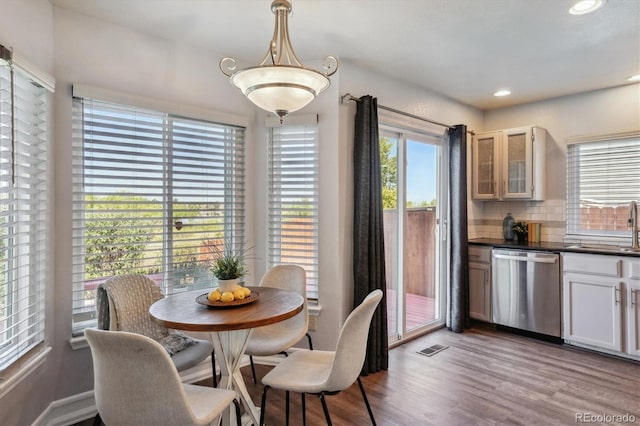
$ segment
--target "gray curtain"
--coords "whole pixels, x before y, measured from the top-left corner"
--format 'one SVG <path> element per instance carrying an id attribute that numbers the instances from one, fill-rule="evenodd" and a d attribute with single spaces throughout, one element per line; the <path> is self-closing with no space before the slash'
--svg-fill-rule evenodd
<path id="1" fill-rule="evenodd" d="M 362 375 L 388 369 L 388 347 L 386 297 L 385 262 L 383 234 L 383 216 L 377 106 L 377 99 L 367 95 L 361 98 L 357 103 L 353 157 L 354 165 L 354 203 L 353 248 L 354 298 L 354 307 L 360 304 L 372 290 L 381 289 L 384 295 L 373 317 L 369 334 L 367 352 Z"/>
<path id="2" fill-rule="evenodd" d="M 466 125 L 457 125 L 449 130 L 449 173 L 450 223 L 449 230 L 450 252 L 450 306 L 448 327 L 451 331 L 460 332 L 469 327 L 468 307 L 469 303 L 468 290 L 468 249 L 467 216 L 467 133 Z"/>

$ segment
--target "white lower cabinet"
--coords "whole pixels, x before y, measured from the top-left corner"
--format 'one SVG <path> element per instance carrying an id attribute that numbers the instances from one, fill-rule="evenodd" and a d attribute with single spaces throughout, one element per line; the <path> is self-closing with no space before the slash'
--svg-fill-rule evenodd
<path id="1" fill-rule="evenodd" d="M 489 322 L 491 321 L 491 270 L 490 265 L 469 262 L 469 314 L 471 318 Z"/>
<path id="2" fill-rule="evenodd" d="M 622 330 L 621 326 L 622 312 L 620 300 L 621 285 L 619 281 L 587 276 L 581 274 L 565 273 L 563 285 L 564 339 L 574 342 L 582 343 L 616 351 L 622 351 Z"/>
<path id="3" fill-rule="evenodd" d="M 640 260 L 631 257 L 570 253 L 563 253 L 563 338 L 568 343 L 587 346 L 596 349 L 603 349 L 610 352 L 640 357 L 640 311 L 638 304 L 640 285 Z"/>
<path id="4" fill-rule="evenodd" d="M 627 352 L 631 355 L 636 356 L 640 358 L 640 258 L 639 260 L 631 262 L 629 266 L 630 276 L 626 298 L 627 320 L 628 325 L 627 340 Z"/>
<path id="5" fill-rule="evenodd" d="M 474 319 L 489 322 L 492 320 L 491 307 L 491 248 L 487 247 L 469 246 L 469 316 Z"/>

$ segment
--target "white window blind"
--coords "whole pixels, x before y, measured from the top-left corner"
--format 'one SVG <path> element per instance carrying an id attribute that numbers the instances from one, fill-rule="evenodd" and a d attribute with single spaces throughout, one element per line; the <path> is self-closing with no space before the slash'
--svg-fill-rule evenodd
<path id="1" fill-rule="evenodd" d="M 12 86 L 11 66 L 4 61 L 0 61 L 0 371 L 5 369 L 20 357 L 44 340 L 45 317 L 44 308 L 45 283 L 49 274 L 47 270 L 48 198 L 47 184 L 48 112 L 48 91 L 33 80 L 31 76 L 19 69 L 14 69 Z"/>
<path id="2" fill-rule="evenodd" d="M 318 124 L 285 125 L 269 128 L 268 156 L 268 222 L 268 266 L 272 267 L 279 264 L 298 264 L 305 269 L 307 277 L 307 298 L 317 298 L 318 293 Z"/>
<path id="3" fill-rule="evenodd" d="M 568 188 L 567 217 L 568 234 L 588 236 L 630 236 L 630 229 L 627 225 L 629 202 L 633 200 L 640 201 L 640 135 L 609 140 L 592 141 L 581 143 L 573 143 L 568 146 L 567 175 Z"/>
<path id="4" fill-rule="evenodd" d="M 212 279 L 207 263 L 210 255 L 207 245 L 228 241 L 237 245 L 244 243 L 245 166 L 245 128 L 186 118 L 149 110 L 90 99 L 74 98 L 74 130 L 73 283 L 73 329 L 76 334 L 85 327 L 95 326 L 95 290 L 98 285 L 114 275 L 129 273 L 142 273 L 153 279 L 165 293 L 211 287 Z"/>

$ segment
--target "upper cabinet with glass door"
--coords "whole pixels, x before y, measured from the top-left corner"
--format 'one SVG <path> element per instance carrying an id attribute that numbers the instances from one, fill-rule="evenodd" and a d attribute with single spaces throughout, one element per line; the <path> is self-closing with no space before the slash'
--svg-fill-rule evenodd
<path id="1" fill-rule="evenodd" d="M 535 126 L 517 128 L 479 134 L 474 136 L 472 144 L 472 195 L 475 200 L 503 200 L 514 199 L 543 200 L 545 195 L 545 180 L 546 130 Z"/>
<path id="2" fill-rule="evenodd" d="M 479 134 L 474 137 L 472 146 L 473 154 L 472 172 L 473 188 L 473 199 L 493 200 L 497 199 L 499 194 L 498 190 L 500 150 L 501 132 L 486 133 Z"/>

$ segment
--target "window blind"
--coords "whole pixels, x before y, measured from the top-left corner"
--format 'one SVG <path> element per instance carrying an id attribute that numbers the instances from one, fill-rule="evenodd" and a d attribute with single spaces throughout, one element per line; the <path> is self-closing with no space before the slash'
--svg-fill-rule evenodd
<path id="1" fill-rule="evenodd" d="M 11 65 L 0 60 L 0 371 L 5 369 L 23 355 L 44 340 L 44 288 L 47 275 L 48 192 L 47 188 L 48 108 L 48 91 L 33 80 L 30 75 L 19 69 L 14 69 L 12 86 Z"/>
<path id="2" fill-rule="evenodd" d="M 207 245 L 228 242 L 238 246 L 244 242 L 245 222 L 244 215 L 245 193 L 245 128 L 182 117 L 160 112 L 90 99 L 74 98 L 74 128 L 73 283 L 73 329 L 76 334 L 86 327 L 96 325 L 95 290 L 98 285 L 114 275 L 129 273 L 145 274 L 154 280 L 165 293 L 211 287 L 212 277 L 207 264 L 210 254 Z"/>
<path id="3" fill-rule="evenodd" d="M 636 136 L 610 140 L 593 141 L 582 143 L 575 143 L 568 146 L 567 165 L 567 220 L 568 234 L 575 235 L 616 236 L 630 236 L 630 230 L 627 225 L 629 201 L 640 200 L 640 136 Z"/>
<path id="4" fill-rule="evenodd" d="M 298 264 L 305 269 L 307 277 L 307 298 L 318 298 L 318 124 L 299 124 L 269 128 L 268 153 L 268 266 L 272 267 L 279 264 Z"/>

